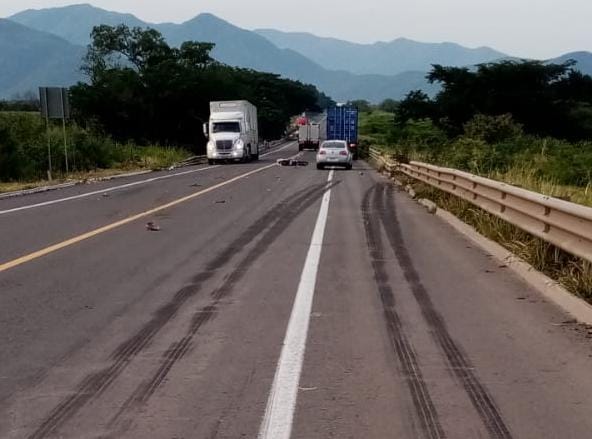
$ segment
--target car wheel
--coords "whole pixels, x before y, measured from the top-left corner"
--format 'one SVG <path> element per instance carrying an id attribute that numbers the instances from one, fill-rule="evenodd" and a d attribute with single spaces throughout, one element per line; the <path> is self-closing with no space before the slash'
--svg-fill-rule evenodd
<path id="1" fill-rule="evenodd" d="M 346 170 L 352 170 L 353 165 L 352 164 L 348 164 L 347 166 L 346 164 Z"/>
<path id="2" fill-rule="evenodd" d="M 215 160 L 211 159 L 208 159 L 208 163 L 209 165 L 213 165 L 215 164 Z"/>
<path id="3" fill-rule="evenodd" d="M 322 170 L 324 169 L 324 165 L 320 164 L 317 164 L 317 168 L 318 170 Z"/>

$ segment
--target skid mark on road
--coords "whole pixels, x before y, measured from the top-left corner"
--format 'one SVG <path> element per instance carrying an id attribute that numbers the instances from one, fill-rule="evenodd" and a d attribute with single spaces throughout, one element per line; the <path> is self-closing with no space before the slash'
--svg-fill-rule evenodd
<path id="1" fill-rule="evenodd" d="M 325 184 L 320 184 L 305 189 L 290 197 L 287 201 L 278 204 L 244 231 L 241 235 L 206 265 L 205 270 L 195 276 L 190 283 L 178 291 L 170 302 L 158 309 L 150 320 L 135 334 L 119 346 L 108 359 L 113 362 L 109 367 L 97 373 L 90 374 L 78 385 L 72 395 L 60 402 L 48 415 L 35 432 L 30 435 L 28 439 L 42 439 L 54 433 L 77 414 L 86 404 L 102 395 L 121 374 L 136 355 L 149 345 L 164 326 L 176 316 L 184 304 L 202 290 L 202 284 L 209 280 L 237 254 L 246 246 L 262 235 L 268 239 L 261 239 L 266 242 L 255 247 L 261 253 L 286 227 L 310 205 L 322 196 Z M 160 384 L 173 366 L 188 350 L 189 342 L 201 326 L 215 316 L 222 291 L 226 291 L 245 273 L 239 274 L 244 266 L 234 271 L 224 285 L 227 289 L 219 289 L 214 295 L 214 302 L 196 312 L 187 335 L 168 349 L 156 374 L 136 391 L 118 415 L 120 415 L 134 403 L 143 404 Z M 266 229 L 270 230 L 264 234 Z"/>
<path id="2" fill-rule="evenodd" d="M 335 171 L 330 171 L 328 178 L 328 188 L 323 197 L 300 279 L 274 379 L 268 399 L 266 410 L 258 436 L 259 439 L 290 439 L 293 423 L 296 404 L 310 321 L 310 317 L 314 296 L 318 271 L 330 204 L 332 182 Z"/>
<path id="3" fill-rule="evenodd" d="M 449 364 L 449 369 L 455 378 L 460 381 L 491 437 L 497 439 L 511 439 L 511 434 L 498 409 L 493 398 L 479 380 L 470 361 L 450 335 L 443 318 L 436 309 L 414 265 L 409 252 L 405 245 L 403 236 L 397 215 L 392 184 L 388 186 L 388 191 L 385 185 L 381 185 L 377 199 L 380 217 L 389 240 L 400 266 L 425 319 L 429 326 L 431 335 L 443 351 Z"/>
<path id="4" fill-rule="evenodd" d="M 171 345 L 169 349 L 170 353 L 163 358 L 157 371 L 151 378 L 137 388 L 110 423 L 111 427 L 116 425 L 125 413 L 135 408 L 139 408 L 145 404 L 164 380 L 176 362 L 183 358 L 189 350 L 195 336 L 204 323 L 200 317 L 207 309 L 207 315 L 216 315 L 221 300 L 229 296 L 237 285 L 255 262 L 286 229 L 290 224 L 324 195 L 333 185 L 320 185 L 314 186 L 303 192 L 301 196 L 290 197 L 289 201 L 278 206 L 278 210 L 269 215 L 276 220 L 260 238 L 249 252 L 236 264 L 237 268 L 227 277 L 223 284 L 211 293 L 212 302 L 203 309 L 196 311 L 193 322 L 184 337 Z M 261 232 L 261 226 L 255 223 L 247 235 L 255 235 Z M 231 246 L 233 253 L 237 251 L 236 246 Z M 120 426 L 126 426 L 124 421 Z M 119 429 L 118 434 L 123 433 Z"/>
<path id="5" fill-rule="evenodd" d="M 429 439 L 441 439 L 446 437 L 440 423 L 438 414 L 433 402 L 419 366 L 415 351 L 403 329 L 401 321 L 395 307 L 395 297 L 389 282 L 381 236 L 380 221 L 375 212 L 383 208 L 377 204 L 377 198 L 381 195 L 373 185 L 365 195 L 362 206 L 362 212 L 366 234 L 375 280 L 383 307 L 384 314 L 391 342 L 398 358 L 410 392 L 412 397 L 415 410 L 418 416 L 425 437 Z M 374 195 L 371 208 L 370 204 L 372 195 Z M 378 215 L 382 216 L 384 212 L 380 211 Z"/>

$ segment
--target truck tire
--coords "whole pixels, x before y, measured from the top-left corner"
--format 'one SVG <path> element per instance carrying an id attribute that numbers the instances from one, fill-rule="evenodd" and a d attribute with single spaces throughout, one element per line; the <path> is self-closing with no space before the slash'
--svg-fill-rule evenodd
<path id="1" fill-rule="evenodd" d="M 208 159 L 208 165 L 213 165 L 215 164 L 215 160 L 211 159 Z"/>
<path id="2" fill-rule="evenodd" d="M 259 149 L 257 146 L 257 151 L 256 153 L 251 155 L 251 160 L 256 161 L 260 160 L 259 159 Z"/>

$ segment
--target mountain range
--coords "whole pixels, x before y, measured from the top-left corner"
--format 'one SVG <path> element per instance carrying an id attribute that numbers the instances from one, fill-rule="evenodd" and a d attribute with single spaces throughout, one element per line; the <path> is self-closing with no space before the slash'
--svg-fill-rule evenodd
<path id="1" fill-rule="evenodd" d="M 181 24 L 165 23 L 147 23 L 130 14 L 111 12 L 85 4 L 38 10 L 27 10 L 0 21 L 0 97 L 9 97 L 15 93 L 36 90 L 38 85 L 69 85 L 83 78 L 78 68 L 93 27 L 99 24 L 151 27 L 160 31 L 171 45 L 178 45 L 186 40 L 208 41 L 216 44 L 212 56 L 225 64 L 280 74 L 285 77 L 313 84 L 336 100 L 366 99 L 375 102 L 388 98 L 400 98 L 412 89 L 422 89 L 430 94 L 437 92 L 437 86 L 426 83 L 425 76 L 431 64 L 465 66 L 507 58 L 505 54 L 486 47 L 471 49 L 452 43 L 430 44 L 403 39 L 366 45 L 300 33 L 288 33 L 272 30 L 249 31 L 233 25 L 211 14 L 202 14 Z M 576 54 L 582 70 L 592 74 L 592 53 L 582 52 Z M 565 60 L 575 56 L 564 55 Z"/>

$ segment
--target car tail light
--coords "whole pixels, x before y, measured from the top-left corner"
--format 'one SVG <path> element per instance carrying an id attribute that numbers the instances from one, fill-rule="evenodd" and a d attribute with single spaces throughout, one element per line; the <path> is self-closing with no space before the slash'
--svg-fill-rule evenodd
<path id="1" fill-rule="evenodd" d="M 320 150 L 319 153 L 319 155 L 326 155 L 326 151 L 324 150 Z"/>
<path id="2" fill-rule="evenodd" d="M 358 144 L 353 143 L 349 144 L 350 149 L 351 148 L 354 148 L 358 146 L 356 145 Z"/>
<path id="3" fill-rule="evenodd" d="M 346 156 L 348 155 L 347 151 L 341 151 L 339 154 L 342 156 Z"/>

